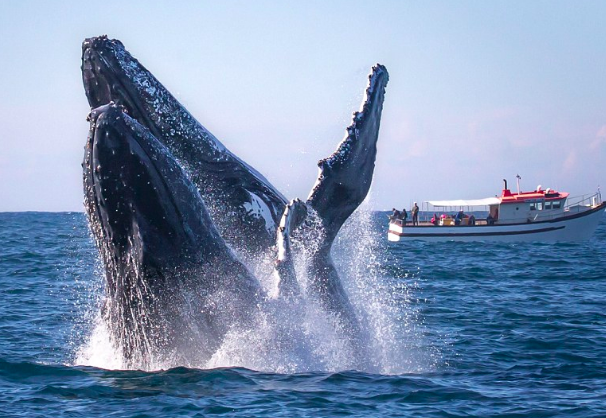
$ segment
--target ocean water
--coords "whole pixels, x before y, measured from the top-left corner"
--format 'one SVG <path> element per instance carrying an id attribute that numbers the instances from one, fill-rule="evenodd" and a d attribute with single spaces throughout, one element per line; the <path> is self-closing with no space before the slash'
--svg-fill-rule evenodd
<path id="1" fill-rule="evenodd" d="M 123 417 L 209 416 L 264 417 L 400 416 L 433 417 L 606 417 L 606 215 L 590 242 L 557 244 L 423 243 L 392 244 L 386 241 L 385 213 L 364 214 L 354 217 L 336 244 L 335 255 L 356 309 L 364 315 L 371 337 L 368 342 L 371 360 L 357 370 L 350 370 L 338 344 L 330 346 L 330 333 L 307 332 L 308 340 L 296 342 L 309 350 L 294 361 L 279 353 L 271 353 L 273 333 L 252 330 L 256 335 L 224 354 L 211 365 L 143 371 L 119 369 L 96 318 L 103 295 L 103 277 L 83 213 L 0 213 L 0 417 Z"/>

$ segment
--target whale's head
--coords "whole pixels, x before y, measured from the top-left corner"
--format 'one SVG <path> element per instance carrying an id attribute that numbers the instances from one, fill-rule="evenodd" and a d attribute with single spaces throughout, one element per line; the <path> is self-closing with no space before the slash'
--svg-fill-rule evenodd
<path id="1" fill-rule="evenodd" d="M 214 266 L 229 260 L 228 250 L 213 224 L 195 187 L 170 153 L 148 130 L 126 114 L 120 106 L 112 103 L 93 110 L 89 117 L 91 125 L 83 165 L 85 204 L 93 235 L 106 267 L 106 289 L 111 301 L 120 307 L 145 305 L 149 301 L 155 304 L 163 297 L 167 303 L 179 289 L 203 287 L 207 292 L 219 288 L 222 277 L 215 275 Z"/>
<path id="2" fill-rule="evenodd" d="M 247 257 L 270 251 L 275 241 L 275 228 L 287 200 L 257 171 L 231 153 L 222 143 L 196 120 L 144 66 L 128 52 L 120 41 L 101 36 L 87 39 L 82 43 L 82 77 L 87 98 L 92 109 L 112 101 L 124 107 L 130 116 L 149 129 L 152 134 L 172 152 L 201 192 L 215 224 L 225 239 L 242 255 Z"/>
<path id="3" fill-rule="evenodd" d="M 93 109 L 113 101 L 127 107 L 130 113 L 137 108 L 135 103 L 130 102 L 130 95 L 137 92 L 131 91 L 136 87 L 127 82 L 127 75 L 134 75 L 143 82 L 147 70 L 125 50 L 124 45 L 118 40 L 113 40 L 105 36 L 84 39 L 82 46 L 82 64 L 81 68 L 85 92 L 90 105 Z"/>
<path id="4" fill-rule="evenodd" d="M 106 36 L 86 38 L 82 45 L 82 74 L 85 91 L 91 108 L 96 108 L 112 101 L 124 107 L 130 116 L 148 128 L 156 138 L 168 140 L 178 134 L 175 120 L 192 120 L 191 116 L 159 81 L 135 58 L 128 52 L 119 40 L 110 39 Z"/>
<path id="5" fill-rule="evenodd" d="M 160 266 L 170 266 L 174 261 L 196 256 L 203 244 L 206 256 L 211 257 L 216 248 L 212 239 L 216 232 L 203 206 L 195 188 L 170 153 L 148 130 L 126 114 L 121 106 L 110 104 L 93 110 L 90 115 L 91 129 L 87 144 L 84 164 L 85 190 L 88 212 L 92 213 L 96 227 L 95 236 L 99 244 L 110 256 L 123 263 L 125 258 L 129 258 L 150 269 Z"/>
<path id="6" fill-rule="evenodd" d="M 93 110 L 89 117 L 91 125 L 83 165 L 85 204 L 91 229 L 105 265 L 108 325 L 119 327 L 114 333 L 122 344 L 127 358 L 135 353 L 165 352 L 166 347 L 175 347 L 176 339 L 186 346 L 194 334 L 202 346 L 195 346 L 196 352 L 208 355 L 224 331 L 218 330 L 226 320 L 218 320 L 222 315 L 237 318 L 232 312 L 224 312 L 230 305 L 220 306 L 229 297 L 241 304 L 254 302 L 259 285 L 245 267 L 234 257 L 212 223 L 197 189 L 167 149 L 144 127 L 125 113 L 121 106 L 111 103 Z M 182 311 L 184 306 L 192 306 L 196 313 Z M 191 317 L 203 319 L 192 322 Z"/>

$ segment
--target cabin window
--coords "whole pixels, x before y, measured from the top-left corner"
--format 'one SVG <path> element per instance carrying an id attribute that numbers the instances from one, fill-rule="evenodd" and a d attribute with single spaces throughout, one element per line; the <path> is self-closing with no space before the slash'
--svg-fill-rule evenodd
<path id="1" fill-rule="evenodd" d="M 560 209 L 561 207 L 561 203 L 563 202 L 559 201 L 554 201 L 553 204 L 553 209 Z"/>
<path id="2" fill-rule="evenodd" d="M 545 209 L 548 210 L 552 209 L 552 203 L 551 201 L 547 201 L 546 203 L 545 201 Z"/>
<path id="3" fill-rule="evenodd" d="M 530 209 L 531 211 L 536 210 L 536 207 L 534 202 L 533 202 L 531 203 L 530 204 Z"/>
<path id="4" fill-rule="evenodd" d="M 537 202 L 536 205 L 537 210 L 543 210 L 543 202 Z"/>

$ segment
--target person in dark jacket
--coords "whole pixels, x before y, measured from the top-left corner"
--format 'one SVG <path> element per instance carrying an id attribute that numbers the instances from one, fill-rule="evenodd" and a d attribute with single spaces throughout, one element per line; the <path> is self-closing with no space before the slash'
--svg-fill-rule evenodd
<path id="1" fill-rule="evenodd" d="M 395 221 L 399 219 L 401 219 L 401 212 L 394 208 L 391 210 L 393 211 L 391 216 L 390 217 L 390 221 Z"/>
<path id="2" fill-rule="evenodd" d="M 454 218 L 456 227 L 457 226 L 460 225 L 464 217 L 464 212 L 461 210 L 456 214 Z"/>
<path id="3" fill-rule="evenodd" d="M 419 208 L 416 201 L 415 203 L 414 201 L 414 205 L 412 209 L 411 208 L 413 226 L 417 225 L 418 227 L 418 216 Z"/>

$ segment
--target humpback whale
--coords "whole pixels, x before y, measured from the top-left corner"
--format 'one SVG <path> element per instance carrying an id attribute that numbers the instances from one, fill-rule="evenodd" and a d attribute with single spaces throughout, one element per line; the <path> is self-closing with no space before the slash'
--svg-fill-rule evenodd
<path id="1" fill-rule="evenodd" d="M 93 110 L 89 116 L 90 128 L 83 165 L 85 205 L 94 237 L 105 266 L 107 298 L 103 313 L 115 343 L 119 344 L 127 363 L 131 360 L 139 366 L 181 357 L 185 363 L 193 358 L 204 360 L 211 356 L 227 330 L 235 324 L 246 323 L 263 294 L 258 282 L 227 246 L 216 229 L 196 188 L 168 150 L 144 127 L 124 113 L 123 108 L 112 103 Z"/>
<path id="2" fill-rule="evenodd" d="M 343 224 L 368 195 L 374 170 L 380 121 L 388 75 L 384 66 L 378 64 L 372 68 L 364 101 L 334 153 L 318 163 L 319 176 L 306 201 L 295 199 L 289 203 L 260 173 L 233 154 L 194 118 L 147 69 L 128 53 L 121 42 L 104 36 L 84 40 L 82 47 L 82 73 L 85 90 L 91 108 L 90 127 L 83 164 L 85 206 L 92 232 L 105 267 L 106 283 L 106 301 L 102 314 L 128 365 L 155 364 L 167 358 L 173 359 L 170 364 L 189 364 L 191 359 L 209 359 L 228 331 L 251 322 L 268 296 L 251 270 L 250 262 L 275 252 L 275 269 L 278 279 L 278 295 L 287 299 L 311 297 L 339 321 L 345 334 L 351 336 L 355 345 L 361 334 L 361 325 L 344 288 L 330 254 L 333 243 Z M 309 256 L 306 272 L 297 271 L 294 260 L 300 250 Z M 307 285 L 302 292 L 302 273 L 307 277 Z"/>
<path id="3" fill-rule="evenodd" d="M 120 41 L 101 36 L 87 39 L 82 43 L 82 76 L 86 94 L 92 109 L 112 101 L 123 106 L 130 116 L 149 129 L 154 136 L 167 147 L 188 173 L 199 190 L 214 223 L 225 241 L 242 254 L 253 257 L 261 255 L 274 245 L 276 229 L 287 200 L 266 178 L 232 153 L 211 133 L 194 118 L 154 76 L 128 52 Z"/>

